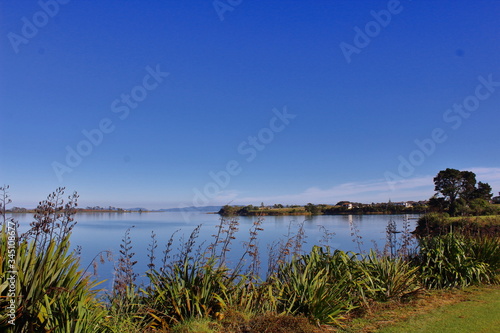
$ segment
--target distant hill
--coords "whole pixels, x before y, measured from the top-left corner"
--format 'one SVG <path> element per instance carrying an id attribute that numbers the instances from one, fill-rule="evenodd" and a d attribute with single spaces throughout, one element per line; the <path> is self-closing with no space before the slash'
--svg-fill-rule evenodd
<path id="1" fill-rule="evenodd" d="M 178 208 L 160 209 L 155 211 L 170 212 L 217 212 L 223 207 L 221 206 L 203 206 L 199 207 L 192 206 L 188 207 Z"/>

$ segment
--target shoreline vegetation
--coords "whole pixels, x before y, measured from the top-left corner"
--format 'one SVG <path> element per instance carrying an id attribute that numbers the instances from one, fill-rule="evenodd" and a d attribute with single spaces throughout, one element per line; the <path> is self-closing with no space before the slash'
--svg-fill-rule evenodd
<path id="1" fill-rule="evenodd" d="M 378 203 L 365 204 L 361 203 L 354 203 L 347 201 L 342 201 L 334 205 L 323 204 L 289 205 L 275 204 L 271 206 L 235 205 L 226 205 L 215 209 L 214 205 L 209 207 L 213 210 L 207 210 L 208 207 L 190 207 L 170 209 L 153 210 L 142 208 L 127 209 L 114 207 L 104 208 L 99 207 L 85 208 L 76 208 L 76 213 L 146 213 L 169 212 L 198 212 L 210 214 L 218 214 L 222 216 L 286 216 L 309 215 L 371 215 L 375 214 L 380 215 L 403 214 L 421 214 L 426 213 L 429 209 L 426 201 L 417 201 Z M 32 214 L 36 213 L 36 209 L 30 209 L 19 207 L 15 207 L 6 210 L 6 213 L 19 214 Z"/>
<path id="2" fill-rule="evenodd" d="M 402 202 L 374 203 L 370 204 L 354 203 L 346 201 L 342 201 L 334 205 L 320 204 L 315 204 L 309 203 L 303 206 L 297 205 L 290 205 L 285 206 L 280 204 L 276 204 L 272 206 L 267 206 L 263 205 L 259 206 L 247 205 L 248 206 L 225 205 L 217 212 L 220 216 L 273 216 L 316 215 L 380 215 L 403 214 L 421 214 L 426 213 L 429 209 L 427 202 L 423 201 L 416 202 L 414 201 Z"/>
<path id="3" fill-rule="evenodd" d="M 6 186 L 0 190 L 1 230 L 0 245 L 0 329 L 5 332 L 58 332 L 133 333 L 139 332 L 190 333 L 285 333 L 368 332 L 389 328 L 384 310 L 394 313 L 395 309 L 426 309 L 426 299 L 430 294 L 436 303 L 471 287 L 481 290 L 496 290 L 500 282 L 500 215 L 490 213 L 498 211 L 498 207 L 475 195 L 437 200 L 441 210 L 430 204 L 435 211 L 420 217 L 415 232 L 409 229 L 408 219 L 404 219 L 402 232 L 396 232 L 395 220 L 389 219 L 386 229 L 386 244 L 381 251 L 349 252 L 332 249 L 329 245 L 335 233 L 325 229 L 325 237 L 309 251 L 304 250 L 306 236 L 303 224 L 269 246 L 266 259 L 267 267 L 262 267 L 263 252 L 259 245 L 259 235 L 264 227 L 264 217 L 257 215 L 244 243 L 244 251 L 239 261 L 230 263 L 227 258 L 239 230 L 238 216 L 222 216 L 209 241 L 201 244 L 197 242 L 201 226 L 195 227 L 189 237 L 177 239 L 175 232 L 163 244 L 153 230 L 147 251 L 148 263 L 144 281 L 139 284 L 134 248 L 129 229 L 124 233 L 117 258 L 107 251 L 99 252 L 86 269 L 82 269 L 78 250 L 71 250 L 71 234 L 76 221 L 78 194 L 65 197 L 63 188 L 59 188 L 36 207 L 30 227 L 24 234 L 18 234 L 16 217 L 5 215 L 10 201 Z M 115 270 L 111 291 L 100 289 L 97 271 L 99 264 L 112 260 Z M 361 242 L 354 232 L 352 242 Z M 469 303 L 469 309 L 481 309 Z M 483 215 L 473 215 L 479 208 Z"/>

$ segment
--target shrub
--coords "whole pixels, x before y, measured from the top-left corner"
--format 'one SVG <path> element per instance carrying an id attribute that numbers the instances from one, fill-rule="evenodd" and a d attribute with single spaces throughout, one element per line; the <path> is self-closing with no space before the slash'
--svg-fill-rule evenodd
<path id="1" fill-rule="evenodd" d="M 231 279 L 226 268 L 220 267 L 216 267 L 216 262 L 212 261 L 205 263 L 198 261 L 190 261 L 186 260 L 182 265 L 175 263 L 171 271 L 165 272 L 154 271 L 148 274 L 151 285 L 147 290 L 148 304 L 154 311 L 156 316 L 163 318 L 170 323 L 175 324 L 193 317 L 204 318 L 215 317 L 217 313 L 220 313 L 226 301 L 224 295 L 229 293 L 233 286 L 233 279 Z"/>
<path id="2" fill-rule="evenodd" d="M 446 213 L 429 213 L 422 216 L 418 219 L 417 224 L 415 231 L 416 235 L 432 235 L 439 234 L 443 232 L 445 228 L 445 220 L 450 216 Z M 448 230 L 444 232 L 450 232 Z"/>
<path id="3" fill-rule="evenodd" d="M 391 299 L 400 299 L 406 296 L 413 294 L 421 289 L 418 277 L 418 267 L 412 267 L 409 262 L 401 258 L 380 257 L 373 251 L 366 257 L 364 262 L 375 287 L 376 292 L 373 295 L 374 299 L 380 301 L 387 301 Z"/>
<path id="4" fill-rule="evenodd" d="M 341 315 L 347 312 L 354 308 L 352 299 L 348 292 L 352 286 L 347 275 L 340 278 L 335 277 L 342 274 L 332 274 L 336 267 L 332 265 L 332 257 L 327 251 L 326 253 L 319 247 L 314 247 L 309 254 L 294 258 L 288 263 L 281 265 L 276 276 L 272 277 L 276 297 L 278 301 L 278 311 L 288 314 L 295 315 L 302 315 L 316 322 L 334 324 L 344 317 Z"/>
<path id="5" fill-rule="evenodd" d="M 498 257 L 498 244 L 486 242 L 482 244 L 479 238 L 468 237 L 457 233 L 450 233 L 444 236 L 428 237 L 421 239 L 420 252 L 416 260 L 416 264 L 420 269 L 422 281 L 425 286 L 429 288 L 440 288 L 463 287 L 476 283 L 490 283 L 495 281 L 497 272 L 493 272 L 489 262 L 484 261 L 489 257 L 492 261 L 496 261 L 495 257 Z M 485 247 L 486 243 L 493 247 L 489 250 Z"/>
<path id="6" fill-rule="evenodd" d="M 38 207 L 37 212 L 41 218 L 32 224 L 31 228 L 23 239 L 16 236 L 15 265 L 16 315 L 15 326 L 11 326 L 7 323 L 6 312 L 7 300 L 6 296 L 9 272 L 13 270 L 9 263 L 8 239 L 6 230 L 5 215 L 0 244 L 0 290 L 2 297 L 0 304 L 0 326 L 7 330 L 21 332 L 101 332 L 99 326 L 105 314 L 104 304 L 97 300 L 97 283 L 93 281 L 80 270 L 79 259 L 74 252 L 69 252 L 70 242 L 69 242 L 73 209 L 76 204 L 76 195 L 70 197 L 69 205 L 64 207 L 60 199 L 64 192 L 64 188 L 60 188 Z"/>

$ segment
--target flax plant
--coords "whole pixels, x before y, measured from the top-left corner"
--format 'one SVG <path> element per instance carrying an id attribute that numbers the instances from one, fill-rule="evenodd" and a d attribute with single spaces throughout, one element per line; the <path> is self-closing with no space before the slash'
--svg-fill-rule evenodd
<path id="1" fill-rule="evenodd" d="M 498 281 L 498 261 L 487 262 L 489 257 L 491 259 L 499 256 L 499 252 L 498 241 L 487 242 L 483 241 L 479 238 L 472 238 L 456 233 L 450 233 L 442 236 L 421 238 L 420 251 L 415 263 L 420 267 L 421 276 L 423 284 L 429 288 L 443 288 L 464 287 L 472 284 L 483 283 L 490 283 Z M 482 247 L 481 243 L 487 247 L 492 247 L 489 249 Z"/>
<path id="2" fill-rule="evenodd" d="M 74 251 L 70 251 L 70 239 L 71 230 L 74 225 L 73 218 L 78 197 L 76 193 L 70 196 L 67 205 L 62 199 L 64 188 L 59 188 L 44 201 L 40 203 L 36 211 L 35 220 L 28 232 L 21 237 L 16 239 L 15 264 L 15 302 L 16 312 L 15 325 L 8 324 L 5 317 L 5 307 L 6 273 L 13 270 L 7 260 L 7 234 L 3 223 L 0 247 L 0 259 L 1 267 L 0 290 L 2 297 L 0 301 L 1 314 L 0 325 L 6 332 L 100 332 L 100 324 L 104 317 L 105 311 L 104 305 L 98 300 L 96 287 L 99 283 L 92 281 L 90 277 L 83 274 L 79 264 L 79 259 Z M 3 220 L 5 221 L 5 210 L 3 210 Z"/>
<path id="3" fill-rule="evenodd" d="M 353 300 L 349 292 L 351 286 L 348 277 L 344 276 L 339 278 L 335 277 L 342 274 L 332 272 L 336 269 L 331 254 L 316 246 L 309 254 L 294 258 L 289 262 L 281 265 L 277 275 L 273 279 L 276 296 L 278 300 L 278 311 L 286 314 L 303 315 L 315 322 L 332 324 L 339 323 L 339 320 L 343 319 L 343 315 L 354 308 Z"/>
<path id="4" fill-rule="evenodd" d="M 385 256 L 379 256 L 373 251 L 370 252 L 361 263 L 367 268 L 367 273 L 373 282 L 375 292 L 371 295 L 375 300 L 382 301 L 387 301 L 391 299 L 400 299 L 418 292 L 421 288 L 418 277 L 418 267 L 412 267 L 410 263 L 402 257 L 397 257 L 393 258 Z"/>

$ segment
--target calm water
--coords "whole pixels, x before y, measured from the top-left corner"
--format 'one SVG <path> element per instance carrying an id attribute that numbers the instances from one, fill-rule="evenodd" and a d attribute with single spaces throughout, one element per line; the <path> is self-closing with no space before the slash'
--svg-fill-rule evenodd
<path id="1" fill-rule="evenodd" d="M 147 249 L 151 239 L 151 231 L 155 232 L 157 236 L 158 246 L 156 250 L 156 265 L 161 266 L 162 252 L 172 233 L 178 230 L 173 248 L 177 249 L 181 242 L 180 237 L 187 239 L 194 228 L 201 224 L 201 231 L 196 243 L 200 244 L 204 241 L 208 246 L 220 220 L 220 216 L 215 214 L 193 213 L 187 214 L 167 212 L 154 212 L 150 213 L 89 213 L 77 214 L 75 220 L 79 222 L 74 229 L 71 241 L 72 247 L 81 246 L 81 265 L 85 269 L 100 251 L 109 250 L 113 252 L 115 259 L 118 257 L 121 241 L 127 229 L 133 226 L 130 233 L 135 256 L 133 260 L 137 260 L 136 272 L 142 275 L 146 271 L 149 260 L 147 256 Z M 331 232 L 335 233 L 328 244 L 334 249 L 359 252 L 359 246 L 362 251 L 367 251 L 377 245 L 379 249 L 383 249 L 386 237 L 385 229 L 389 220 L 393 219 L 397 224 L 397 229 L 402 230 L 404 217 L 409 218 L 410 230 L 414 230 L 417 215 L 337 215 L 333 216 L 265 216 L 262 226 L 263 230 L 258 237 L 263 269 L 265 268 L 268 250 L 268 246 L 281 238 L 285 238 L 290 225 L 293 233 L 297 231 L 298 225 L 303 222 L 307 238 L 303 249 L 308 250 L 314 245 L 320 244 L 325 234 L 321 226 Z M 249 231 L 256 217 L 239 217 L 239 230 L 233 243 L 231 252 L 235 261 L 241 253 L 242 243 L 249 240 Z M 112 280 L 113 274 L 113 263 L 106 263 L 99 266 L 99 278 Z M 20 222 L 20 232 L 26 231 L 32 219 L 32 214 L 15 214 L 14 218 Z M 362 238 L 362 245 L 354 241 L 352 236 L 353 226 Z M 111 286 L 110 281 L 106 286 Z"/>

